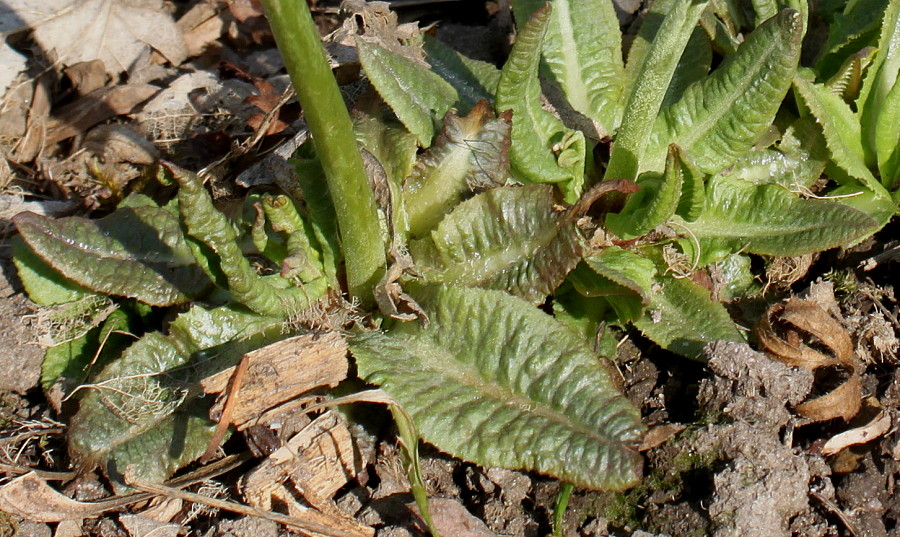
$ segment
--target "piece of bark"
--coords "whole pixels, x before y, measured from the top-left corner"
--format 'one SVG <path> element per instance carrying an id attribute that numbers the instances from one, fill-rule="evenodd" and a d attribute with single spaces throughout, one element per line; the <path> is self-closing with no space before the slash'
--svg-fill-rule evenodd
<path id="1" fill-rule="evenodd" d="M 273 497 L 290 505 L 286 500 L 290 495 L 285 486 L 288 481 L 309 504 L 333 519 L 334 524 L 354 535 L 371 535 L 371 529 L 361 525 L 337 508 L 332 500 L 332 496 L 362 469 L 363 463 L 355 449 L 352 436 L 345 422 L 336 412 L 326 411 L 293 437 L 284 445 L 272 453 L 255 469 L 242 478 L 240 488 L 243 496 L 248 503 L 257 508 L 270 510 Z"/>
<path id="2" fill-rule="evenodd" d="M 95 91 L 60 109 L 47 124 L 46 136 L 44 146 L 51 146 L 66 139 L 86 131 L 95 125 L 113 117 L 130 113 L 138 105 L 147 100 L 160 91 L 158 87 L 147 84 L 130 84 L 103 88 Z"/>
<path id="3" fill-rule="evenodd" d="M 241 384 L 234 395 L 237 399 L 230 421 L 240 430 L 255 423 L 248 423 L 269 409 L 319 387 L 333 387 L 346 378 L 348 366 L 346 357 L 347 344 L 337 332 L 298 335 L 248 353 L 247 358 L 250 362 Z M 225 390 L 235 368 L 228 368 L 200 382 L 205 393 L 222 393 L 210 411 L 211 416 L 220 415 L 226 399 Z"/>

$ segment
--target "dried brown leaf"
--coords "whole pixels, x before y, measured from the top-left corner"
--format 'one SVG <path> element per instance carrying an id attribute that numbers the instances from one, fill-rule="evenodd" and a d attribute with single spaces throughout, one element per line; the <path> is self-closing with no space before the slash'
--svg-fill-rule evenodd
<path id="1" fill-rule="evenodd" d="M 78 520 L 98 515 L 103 512 L 105 508 L 73 500 L 50 487 L 45 480 L 37 476 L 36 472 L 29 472 L 0 487 L 0 510 L 13 514 L 27 520 L 38 522 L 59 522 L 65 520 Z"/>
<path id="2" fill-rule="evenodd" d="M 125 85 L 103 88 L 92 93 L 60 109 L 48 123 L 44 145 L 49 146 L 81 133 L 101 122 L 116 116 L 130 113 L 137 105 L 147 100 L 159 92 L 160 88 L 147 84 Z"/>
<path id="3" fill-rule="evenodd" d="M 773 305 L 760 320 L 756 328 L 756 335 L 764 351 L 772 358 L 792 366 L 805 368 L 812 371 L 823 368 L 834 368 L 847 376 L 847 380 L 831 391 L 798 405 L 794 410 L 800 415 L 814 421 L 823 421 L 840 417 L 847 421 L 858 413 L 861 405 L 862 389 L 857 360 L 854 355 L 850 336 L 840 323 L 813 301 L 793 298 L 786 302 Z"/>
<path id="4" fill-rule="evenodd" d="M 891 416 L 886 412 L 882 411 L 878 415 L 865 425 L 851 429 L 836 435 L 827 441 L 822 449 L 822 454 L 827 456 L 832 455 L 850 446 L 867 443 L 888 433 L 891 428 Z"/>

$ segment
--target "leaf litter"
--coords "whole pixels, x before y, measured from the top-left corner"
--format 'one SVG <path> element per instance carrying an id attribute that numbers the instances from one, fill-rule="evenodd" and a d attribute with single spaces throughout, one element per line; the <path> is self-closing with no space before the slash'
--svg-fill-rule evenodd
<path id="1" fill-rule="evenodd" d="M 898 520 L 898 507 L 888 496 L 897 467 L 896 434 L 889 428 L 900 404 L 896 374 L 885 366 L 896 365 L 896 304 L 889 286 L 873 284 L 846 301 L 819 302 L 832 320 L 819 335 L 806 333 L 807 346 L 821 351 L 826 336 L 847 331 L 855 342 L 849 356 L 843 344 L 824 363 L 838 362 L 849 379 L 859 380 L 850 396 L 829 404 L 833 414 L 849 419 L 853 405 L 864 408 L 857 421 L 829 420 L 814 424 L 793 415 L 817 389 L 816 367 L 800 368 L 772 361 L 744 346 L 726 343 L 707 350 L 711 372 L 680 380 L 671 370 L 659 370 L 650 357 L 618 357 L 631 392 L 658 421 L 660 436 L 647 451 L 649 473 L 669 467 L 709 488 L 704 494 L 690 484 L 647 492 L 642 528 L 670 535 L 685 535 L 706 527 L 711 535 L 767 534 L 828 535 L 890 535 L 872 519 Z M 157 155 L 185 152 L 231 136 L 246 140 L 260 124 L 247 123 L 258 110 L 248 96 L 269 109 L 277 91 L 259 92 L 260 86 L 284 87 L 270 72 L 252 71 L 254 79 L 228 78 L 210 59 L 250 57 L 231 36 L 247 29 L 240 24 L 260 17 L 252 2 L 229 2 L 226 10 L 202 1 L 167 13 L 160 1 L 58 0 L 39 3 L 11 0 L 0 7 L 1 57 L 0 87 L 11 87 L 4 106 L 2 149 L 12 182 L 41 185 L 27 207 L 52 215 L 65 197 L 90 208 L 109 206 Z M 266 402 L 265 421 L 246 426 L 246 442 L 256 444 L 259 475 L 243 471 L 243 501 L 258 508 L 277 503 L 305 510 L 310 503 L 324 512 L 339 508 L 378 530 L 378 535 L 411 535 L 426 528 L 415 512 L 396 445 L 348 426 L 332 411 L 311 421 L 295 408 L 270 408 Z M 537 476 L 460 463 L 432 450 L 422 459 L 427 482 L 436 496 L 432 514 L 448 535 L 528 535 L 546 532 L 556 484 Z M 4 485 L 0 494 L 15 494 L 18 487 L 43 491 L 33 498 L 46 500 L 32 520 L 54 513 L 78 518 L 97 515 L 36 474 Z M 185 524 L 216 524 L 215 516 L 188 522 L 187 507 L 179 507 L 158 526 L 140 531 L 131 515 L 101 517 L 102 523 L 75 523 L 79 529 L 123 528 L 130 534 L 171 532 Z M 613 516 L 590 514 L 574 518 L 571 509 L 567 516 L 574 535 L 617 535 L 636 527 Z M 338 446 L 353 453 L 347 464 L 311 478 L 310 452 L 302 452 L 323 438 L 339 440 L 318 448 Z M 705 427 L 690 423 L 672 400 L 685 380 L 700 392 L 697 413 L 708 417 L 724 411 L 728 418 Z M 379 42 L 400 50 L 393 23 L 374 18 L 362 24 Z M 45 78 L 36 77 L 36 58 L 22 54 L 26 25 L 51 69 Z M 15 460 L 37 466 L 59 463 L 28 444 Z M 863 507 L 854 501 L 854 491 L 865 491 L 882 503 Z M 321 497 L 302 495 L 310 483 L 326 484 Z M 3 318 L 23 317 L 2 298 Z M 575 508 L 600 497 L 585 493 L 572 501 Z M 802 286 L 810 263 L 806 262 L 791 283 Z M 208 164 L 232 149 L 227 142 L 202 164 Z M 243 43 L 265 41 L 265 31 L 255 30 Z M 878 395 L 879 405 L 862 402 L 861 392 Z M 127 28 L 104 39 L 98 34 L 113 27 Z M 75 89 L 67 96 L 60 92 L 61 79 Z M 117 92 L 132 94 L 123 102 L 109 99 Z M 121 184 L 109 185 L 104 177 L 126 177 Z M 277 128 L 295 135 L 299 125 L 291 124 Z M 255 485 L 279 482 L 275 493 Z M 262 413 L 262 407 L 251 406 L 244 414 Z M 143 100 L 136 89 L 155 90 Z M 98 102 L 113 109 L 98 115 Z M 203 499 L 189 495 L 183 506 Z M 379 509 L 379 504 L 393 503 L 394 510 Z M 152 510 L 135 509 L 137 514 L 151 516 Z M 865 413 L 867 408 L 881 409 L 872 416 Z M 122 25 L 123 18 L 143 25 Z M 84 27 L 87 33 L 65 30 Z"/>

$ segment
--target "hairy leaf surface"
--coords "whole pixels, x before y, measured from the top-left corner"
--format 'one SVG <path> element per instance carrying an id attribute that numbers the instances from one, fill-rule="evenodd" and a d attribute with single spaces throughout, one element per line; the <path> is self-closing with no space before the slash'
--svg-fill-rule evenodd
<path id="1" fill-rule="evenodd" d="M 409 220 L 409 231 L 414 236 L 421 236 L 432 228 L 474 188 L 485 188 L 504 184 L 509 172 L 510 112 L 496 119 L 487 101 L 482 99 L 471 111 L 469 115 L 462 118 L 451 112 L 446 115 L 442 131 L 434 145 L 421 155 L 403 186 L 403 197 Z"/>
<path id="2" fill-rule="evenodd" d="M 642 188 L 637 192 L 630 195 L 626 204 L 620 213 L 607 215 L 605 222 L 608 229 L 624 240 L 630 240 L 644 235 L 658 226 L 666 222 L 674 215 L 682 196 L 682 188 L 684 181 L 685 167 L 682 163 L 683 155 L 679 148 L 673 144 L 669 147 L 665 170 L 662 176 L 652 172 L 643 174 L 636 182 Z"/>
<path id="3" fill-rule="evenodd" d="M 605 0 L 552 0 L 552 11 L 544 44 L 542 50 L 542 55 L 549 72 L 549 79 L 559 85 L 573 109 L 593 120 L 600 126 L 600 136 L 610 136 L 618 125 L 622 111 L 623 76 L 624 72 L 621 48 L 621 36 L 618 19 L 612 3 Z M 527 20 L 545 4 L 545 0 L 513 0 L 513 9 L 518 20 Z"/>
<path id="4" fill-rule="evenodd" d="M 493 101 L 500 78 L 500 70 L 492 64 L 485 62 L 471 59 L 445 45 L 437 39 L 425 35 L 424 48 L 433 72 L 437 73 L 452 86 L 456 89 L 459 95 L 460 113 L 467 113 L 479 101 L 483 99 Z"/>
<path id="5" fill-rule="evenodd" d="M 358 38 L 356 43 L 361 65 L 370 81 L 400 120 L 417 138 L 421 146 L 426 148 L 431 145 L 436 129 L 447 110 L 459 100 L 458 92 L 439 75 L 412 60 L 387 50 L 373 42 L 369 42 L 362 38 Z"/>
<path id="6" fill-rule="evenodd" d="M 824 250 L 849 243 L 877 229 L 875 221 L 864 213 L 836 202 L 813 199 L 802 199 L 784 188 L 775 184 L 754 185 L 727 176 L 714 176 L 707 186 L 707 208 L 697 221 L 683 224 L 701 245 L 701 265 L 720 259 L 729 253 L 741 250 L 750 253 L 783 256 L 795 256 Z"/>
<path id="7" fill-rule="evenodd" d="M 643 433 L 639 413 L 618 391 L 611 366 L 594 355 L 582 340 L 549 316 L 521 300 L 500 291 L 443 287 L 416 297 L 431 319 L 427 329 L 418 323 L 405 323 L 386 333 L 370 333 L 357 336 L 350 345 L 361 375 L 390 393 L 413 418 L 424 438 L 440 449 L 480 465 L 535 470 L 584 488 L 614 490 L 631 486 L 640 478 L 641 458 L 634 448 Z"/>
<path id="8" fill-rule="evenodd" d="M 641 316 L 633 321 L 634 325 L 661 347 L 691 359 L 699 358 L 705 345 L 717 341 L 744 341 L 724 307 L 711 299 L 709 291 L 687 278 L 680 279 L 658 275 L 654 282 L 654 291 L 649 304 Z"/>
<path id="9" fill-rule="evenodd" d="M 571 180 L 583 182 L 584 156 L 567 166 L 559 162 L 554 152 L 562 149 L 561 144 L 574 136 L 580 136 L 583 144 L 583 136 L 580 132 L 570 131 L 553 115 L 541 107 L 541 90 L 538 78 L 540 56 L 551 12 L 547 7 L 537 11 L 520 32 L 508 60 L 502 70 L 497 91 L 496 107 L 501 113 L 511 109 L 513 113 L 511 137 L 512 142 L 509 154 L 512 171 L 517 178 L 528 183 L 558 183 Z"/>
<path id="10" fill-rule="evenodd" d="M 648 149 L 645 169 L 658 170 L 662 165 L 666 147 L 672 143 L 678 144 L 693 160 L 699 169 L 707 173 L 715 173 L 729 165 L 737 158 L 751 150 L 753 145 L 770 125 L 790 85 L 799 57 L 803 22 L 799 12 L 784 10 L 751 33 L 735 55 L 729 57 L 711 75 L 688 88 L 679 101 L 663 110 L 657 120 Z"/>
<path id="11" fill-rule="evenodd" d="M 101 219 L 91 220 L 79 217 L 52 219 L 32 213 L 20 213 L 13 220 L 26 243 L 47 263 L 66 277 L 93 291 L 135 298 L 151 305 L 162 306 L 184 303 L 204 292 L 212 285 L 197 264 L 183 236 L 177 217 L 165 209 L 150 205 L 132 207 L 126 206 Z"/>
<path id="12" fill-rule="evenodd" d="M 501 187 L 486 191 L 460 204 L 432 231 L 430 236 L 410 243 L 410 250 L 418 268 L 428 282 L 440 282 L 469 287 L 484 287 L 504 290 L 532 301 L 541 302 L 559 285 L 581 258 L 582 249 L 573 220 L 555 211 L 552 190 L 550 186 L 532 185 L 524 187 Z"/>
<path id="13" fill-rule="evenodd" d="M 189 388 L 206 373 L 234 365 L 243 353 L 283 337 L 280 319 L 255 315 L 242 309 L 224 307 L 208 310 L 195 306 L 172 323 L 169 336 L 156 332 L 148 334 L 130 347 L 117 359 L 104 368 L 88 386 L 77 413 L 69 423 L 69 447 L 75 459 L 90 466 L 100 464 L 111 478 L 120 480 L 127 464 L 133 464 L 138 477 L 156 482 L 164 480 L 176 470 L 201 455 L 205 449 L 215 425 L 206 416 L 209 403 L 199 404 Z"/>

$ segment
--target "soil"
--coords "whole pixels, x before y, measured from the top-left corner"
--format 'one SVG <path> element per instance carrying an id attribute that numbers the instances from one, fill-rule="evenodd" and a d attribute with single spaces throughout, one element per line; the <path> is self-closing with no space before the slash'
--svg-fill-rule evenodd
<path id="1" fill-rule="evenodd" d="M 645 451 L 644 481 L 625 492 L 574 491 L 564 518 L 564 536 L 716 536 L 881 537 L 900 536 L 900 498 L 895 489 L 900 470 L 900 372 L 898 355 L 898 307 L 894 292 L 898 235 L 895 224 L 853 250 L 822 254 L 791 279 L 774 280 L 763 298 L 729 305 L 746 327 L 753 327 L 769 305 L 795 295 L 806 297 L 828 312 L 852 338 L 863 399 L 861 414 L 847 422 L 839 418 L 816 422 L 797 415 L 797 406 L 841 382 L 812 371 L 772 360 L 751 336 L 751 344 L 711 344 L 702 361 L 689 361 L 661 351 L 635 332 L 622 333 L 616 361 L 628 396 L 660 439 Z M 289 109 L 282 114 L 286 130 L 262 137 L 252 150 L 235 153 L 231 140 L 245 141 L 255 135 L 244 98 L 285 82 L 279 68 L 259 68 L 273 53 L 265 28 L 232 19 L 235 31 L 213 39 L 214 50 L 195 59 L 192 70 L 218 65 L 223 78 L 241 65 L 259 65 L 219 86 L 205 87 L 207 101 L 192 101 L 198 114 L 179 127 L 174 142 L 151 133 L 139 106 L 100 123 L 128 126 L 146 141 L 133 144 L 198 168 L 229 156 L 213 170 L 213 188 L 223 198 L 242 192 L 232 179 L 295 131 Z M 28 468 L 67 472 L 63 426 L 57 422 L 39 385 L 41 354 L 35 307 L 24 295 L 12 264 L 8 229 L 0 249 L 0 341 L 4 341 L 0 371 L 0 469 L 8 480 Z M 420 458 L 436 524 L 450 537 L 549 536 L 560 483 L 543 476 L 464 463 L 423 445 Z M 275 536 L 293 534 L 278 523 L 256 517 L 244 517 L 186 502 L 175 506 L 167 522 L 147 523 L 145 504 L 78 522 L 43 524 L 0 512 L 0 536 L 143 535 Z M 356 436 L 371 442 L 371 456 L 364 470 L 334 495 L 336 507 L 383 537 L 428 535 L 414 503 L 397 440 L 388 427 L 378 426 Z M 99 184 L 79 158 L 84 131 L 38 161 L 14 162 L 4 183 L 3 202 L 16 207 L 24 199 L 41 202 L 41 210 L 99 214 L 117 201 L 117 184 Z M 475 57 L 499 62 L 509 46 L 510 17 L 495 3 L 471 2 L 472 9 L 425 4 L 401 11 L 401 18 L 442 22 L 437 35 Z M 824 456 L 823 447 L 839 434 L 868 424 L 884 414 L 895 425 L 866 441 Z M 237 485 L 253 461 L 190 490 L 240 502 Z M 108 495 L 107 483 L 95 476 L 59 487 L 68 496 L 85 501 Z M 338 25 L 333 5 L 320 2 L 318 20 L 324 32 Z M 106 155 L 102 165 L 139 171 L 133 157 Z M 622 25 L 628 27 L 641 3 L 623 0 L 619 3 Z M 72 100 L 70 82 L 56 84 L 54 107 Z M 229 453 L 248 452 L 251 444 L 237 434 L 225 447 Z M 0 147 L 9 158 L 20 139 L 3 133 Z M 185 72 L 170 68 L 156 83 L 170 83 Z M 200 3 L 196 1 L 175 7 L 179 16 Z"/>

